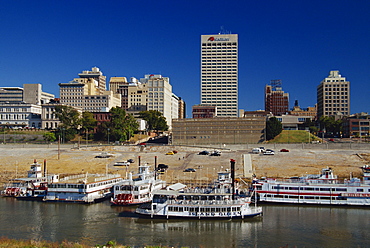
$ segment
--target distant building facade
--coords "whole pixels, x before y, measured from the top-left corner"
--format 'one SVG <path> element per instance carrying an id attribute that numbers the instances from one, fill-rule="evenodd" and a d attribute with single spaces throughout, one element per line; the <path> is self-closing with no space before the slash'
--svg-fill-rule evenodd
<path id="1" fill-rule="evenodd" d="M 156 110 L 160 112 L 166 118 L 167 124 L 171 130 L 172 122 L 172 101 L 173 101 L 172 97 L 173 95 L 172 90 L 172 86 L 168 77 L 164 77 L 158 74 L 151 74 L 149 75 L 145 75 L 145 77 L 140 79 L 140 82 L 147 85 L 148 94 L 147 101 L 147 110 Z"/>
<path id="2" fill-rule="evenodd" d="M 265 110 L 272 113 L 274 115 L 281 115 L 286 114 L 289 110 L 289 94 L 284 92 L 282 89 L 281 84 L 281 80 L 271 80 L 271 85 L 266 85 L 265 88 Z"/>
<path id="3" fill-rule="evenodd" d="M 32 104 L 28 103 L 0 103 L 0 127 L 5 128 L 17 129 L 20 128 L 41 128 L 42 124 L 41 123 L 41 117 L 42 109 L 41 105 Z"/>
<path id="4" fill-rule="evenodd" d="M 184 100 L 180 97 L 179 100 L 178 107 L 179 105 L 178 110 L 178 118 L 181 119 L 186 118 L 186 104 Z"/>
<path id="5" fill-rule="evenodd" d="M 338 71 L 330 71 L 329 76 L 322 80 L 320 84 L 317 88 L 317 117 L 319 118 L 322 116 L 332 116 L 336 115 L 349 116 L 350 114 L 350 82 L 346 80 L 346 78 L 341 76 Z"/>
<path id="6" fill-rule="evenodd" d="M 258 143 L 264 141 L 264 133 L 266 121 L 266 117 L 244 117 L 246 118 L 238 117 L 219 117 L 215 118 L 190 118 L 173 120 L 172 143 L 175 145 L 194 145 L 227 144 L 235 144 Z"/>
<path id="7" fill-rule="evenodd" d="M 97 90 L 97 93 L 92 93 L 95 94 L 101 94 L 105 91 L 107 90 L 106 85 L 106 75 L 105 77 L 98 67 L 93 67 L 91 71 L 86 70 L 81 73 L 78 74 L 79 78 L 80 79 L 75 79 L 75 81 L 80 81 L 86 84 L 88 82 L 93 82 L 95 87 L 93 88 Z"/>
<path id="8" fill-rule="evenodd" d="M 196 105 L 192 106 L 192 118 L 213 118 L 217 116 L 217 106 L 207 105 L 199 104 L 201 105 Z"/>
<path id="9" fill-rule="evenodd" d="M 283 131 L 284 130 L 304 130 L 304 129 L 300 127 L 307 121 L 313 121 L 314 119 L 314 117 L 310 116 L 304 116 L 286 115 L 279 115 L 281 116 L 276 116 L 277 120 L 281 122 Z"/>
<path id="10" fill-rule="evenodd" d="M 201 35 L 201 104 L 217 106 L 217 115 L 220 117 L 238 117 L 238 34 L 217 34 L 215 35 Z"/>
<path id="11" fill-rule="evenodd" d="M 67 83 L 59 83 L 60 97 L 60 104 L 70 106 L 78 109 L 82 109 L 82 111 L 97 112 L 105 111 L 108 112 L 111 108 L 116 107 L 121 107 L 121 95 L 105 90 L 105 76 L 100 72 L 99 68 L 94 67 L 91 71 L 85 71 L 79 74 L 80 78 L 76 78 L 72 81 Z"/>
<path id="12" fill-rule="evenodd" d="M 0 103 L 27 103 L 39 105 L 49 102 L 55 98 L 56 97 L 52 94 L 48 93 L 42 91 L 42 85 L 40 84 L 23 84 L 23 88 L 19 87 L 0 87 Z"/>
<path id="13" fill-rule="evenodd" d="M 370 137 L 370 115 L 367 113 L 360 113 L 349 116 L 343 119 L 343 137 L 347 138 L 350 137 L 357 137 L 369 139 Z"/>

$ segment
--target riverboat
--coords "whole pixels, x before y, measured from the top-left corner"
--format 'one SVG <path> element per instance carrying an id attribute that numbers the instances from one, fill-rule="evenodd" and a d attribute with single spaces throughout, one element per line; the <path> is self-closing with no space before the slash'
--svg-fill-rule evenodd
<path id="1" fill-rule="evenodd" d="M 306 204 L 340 205 L 361 206 L 370 206 L 370 165 L 366 165 L 361 168 L 363 172 L 363 181 L 357 178 L 351 178 L 347 180 L 339 181 L 331 168 L 323 168 L 320 175 L 310 175 L 303 177 L 294 177 L 289 179 L 281 180 L 268 178 L 260 180 L 254 179 L 254 183 L 258 197 L 258 201 L 262 202 L 271 203 Z"/>
<path id="2" fill-rule="evenodd" d="M 7 197 L 15 197 L 21 200 L 42 200 L 46 194 L 49 182 L 50 183 L 56 182 L 60 179 L 58 175 L 46 175 L 46 161 L 44 161 L 44 174 L 42 171 L 42 165 L 35 160 L 33 164 L 30 165 L 30 169 L 27 173 L 27 177 L 23 178 L 18 178 L 12 179 L 5 185 L 1 195 Z"/>
<path id="3" fill-rule="evenodd" d="M 151 203 L 141 205 L 135 212 L 141 216 L 152 218 L 181 218 L 204 219 L 242 219 L 257 216 L 262 214 L 262 208 L 255 205 L 251 206 L 251 195 L 241 194 L 236 194 L 235 182 L 232 168 L 231 175 L 229 171 L 218 173 L 218 178 L 214 184 L 205 188 L 199 187 L 188 187 L 182 184 L 177 184 L 170 186 L 165 190 L 160 190 L 153 192 L 153 199 Z"/>
<path id="4" fill-rule="evenodd" d="M 90 174 L 86 173 L 86 174 L 73 175 L 64 177 L 59 179 L 59 182 L 50 184 L 49 183 L 47 193 L 43 200 L 46 201 L 63 202 L 86 203 L 93 203 L 103 201 L 110 198 L 112 195 L 112 190 L 113 186 L 121 182 L 124 179 L 118 174 Z"/>
<path id="5" fill-rule="evenodd" d="M 152 193 L 153 191 L 165 188 L 166 182 L 158 178 L 156 171 L 150 171 L 150 166 L 146 165 L 140 165 L 138 173 L 134 175 L 130 172 L 128 175 L 128 179 L 123 180 L 118 184 L 113 187 L 113 196 L 111 199 L 111 205 L 118 205 L 122 206 L 143 204 L 152 201 Z"/>

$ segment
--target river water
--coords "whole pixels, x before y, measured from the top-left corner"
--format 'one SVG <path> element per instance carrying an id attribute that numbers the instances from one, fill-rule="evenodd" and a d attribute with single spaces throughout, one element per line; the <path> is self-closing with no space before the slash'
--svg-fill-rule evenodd
<path id="1" fill-rule="evenodd" d="M 369 221 L 370 208 L 325 207 L 315 206 L 280 205 L 263 205 L 264 215 L 260 217 L 243 220 L 160 220 L 140 219 L 133 213 L 134 208 L 110 206 L 109 202 L 87 205 L 68 203 L 50 203 L 26 201 L 21 201 L 11 198 L 0 198 L 0 236 L 18 239 L 35 239 L 55 241 L 60 242 L 64 240 L 82 242 L 91 245 L 102 245 L 111 240 L 115 240 L 120 244 L 129 245 L 133 247 L 142 247 L 146 245 L 160 245 L 178 247 L 184 246 L 191 247 L 346 247 L 370 247 Z"/>

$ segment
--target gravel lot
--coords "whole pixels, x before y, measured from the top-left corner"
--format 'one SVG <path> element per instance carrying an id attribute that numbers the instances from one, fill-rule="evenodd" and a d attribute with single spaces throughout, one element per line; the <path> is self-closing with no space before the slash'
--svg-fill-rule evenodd
<path id="1" fill-rule="evenodd" d="M 128 171 L 137 172 L 139 156 L 141 164 L 147 163 L 154 167 L 156 157 L 157 164 L 162 163 L 169 165 L 168 171 L 162 177 L 169 182 L 183 181 L 189 179 L 204 180 L 216 178 L 216 172 L 230 167 L 230 159 L 236 159 L 236 176 L 242 176 L 242 160 L 243 154 L 250 153 L 252 148 L 240 149 L 223 147 L 221 156 L 215 156 L 197 155 L 201 150 L 213 151 L 213 149 L 191 147 L 155 146 L 142 147 L 138 146 L 105 146 L 73 148 L 69 145 L 59 149 L 57 145 L 47 145 L 40 147 L 11 146 L 3 145 L 0 149 L 0 182 L 4 183 L 10 178 L 25 176 L 30 164 L 36 159 L 40 163 L 46 162 L 48 172 L 56 174 L 93 173 L 105 173 L 108 169 L 109 173 L 119 173 L 124 176 Z M 251 154 L 253 167 L 258 177 L 282 177 L 301 176 L 307 174 L 318 174 L 323 167 L 331 167 L 339 177 L 349 178 L 351 172 L 353 176 L 360 176 L 362 171 L 358 168 L 370 162 L 370 154 L 369 149 L 307 149 L 295 148 L 285 153 L 279 152 L 279 149 L 275 149 L 275 155 L 269 155 Z M 118 167 L 112 165 L 118 161 L 124 161 L 131 158 L 136 161 L 128 167 Z M 114 156 L 110 158 L 94 158 L 103 152 L 108 152 Z M 182 171 L 186 168 L 196 168 L 196 173 L 186 173 Z M 177 154 L 165 156 L 165 152 L 176 150 Z"/>

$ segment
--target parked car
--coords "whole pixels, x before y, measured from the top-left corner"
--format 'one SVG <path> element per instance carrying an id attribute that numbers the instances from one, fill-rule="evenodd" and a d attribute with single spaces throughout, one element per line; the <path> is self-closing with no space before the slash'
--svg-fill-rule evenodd
<path id="1" fill-rule="evenodd" d="M 176 154 L 172 151 L 168 152 L 164 155 L 172 155 Z"/>
<path id="2" fill-rule="evenodd" d="M 207 151 L 202 151 L 197 154 L 199 155 L 209 155 L 209 152 Z"/>
<path id="3" fill-rule="evenodd" d="M 175 154 L 177 154 L 179 152 L 175 150 L 171 151 Z"/>
<path id="4" fill-rule="evenodd" d="M 188 168 L 183 171 L 185 172 L 196 172 L 196 170 L 192 168 Z"/>
<path id="5" fill-rule="evenodd" d="M 258 154 L 262 151 L 261 150 L 260 148 L 253 148 L 252 151 L 252 153 L 257 154 Z"/>
<path id="6" fill-rule="evenodd" d="M 106 152 L 103 152 L 99 155 L 95 156 L 95 158 L 108 158 L 113 157 L 113 155 Z"/>
<path id="7" fill-rule="evenodd" d="M 132 163 L 136 162 L 133 160 L 135 159 L 128 159 L 127 162 Z"/>
<path id="8" fill-rule="evenodd" d="M 165 164 L 158 164 L 157 168 L 158 172 L 160 170 L 165 170 L 169 168 L 169 166 Z"/>
<path id="9" fill-rule="evenodd" d="M 287 149 L 281 149 L 280 152 L 289 152 L 289 150 Z"/>
<path id="10" fill-rule="evenodd" d="M 116 162 L 112 165 L 115 166 L 129 166 L 130 164 L 130 162 L 126 161 L 122 161 L 124 162 Z"/>
<path id="11" fill-rule="evenodd" d="M 211 153 L 210 156 L 221 156 L 221 153 L 217 151 L 215 151 Z"/>
<path id="12" fill-rule="evenodd" d="M 276 154 L 272 151 L 267 151 L 263 152 L 263 155 L 272 155 Z"/>
<path id="13" fill-rule="evenodd" d="M 259 147 L 259 148 L 261 152 L 265 152 L 266 151 L 265 147 Z"/>

